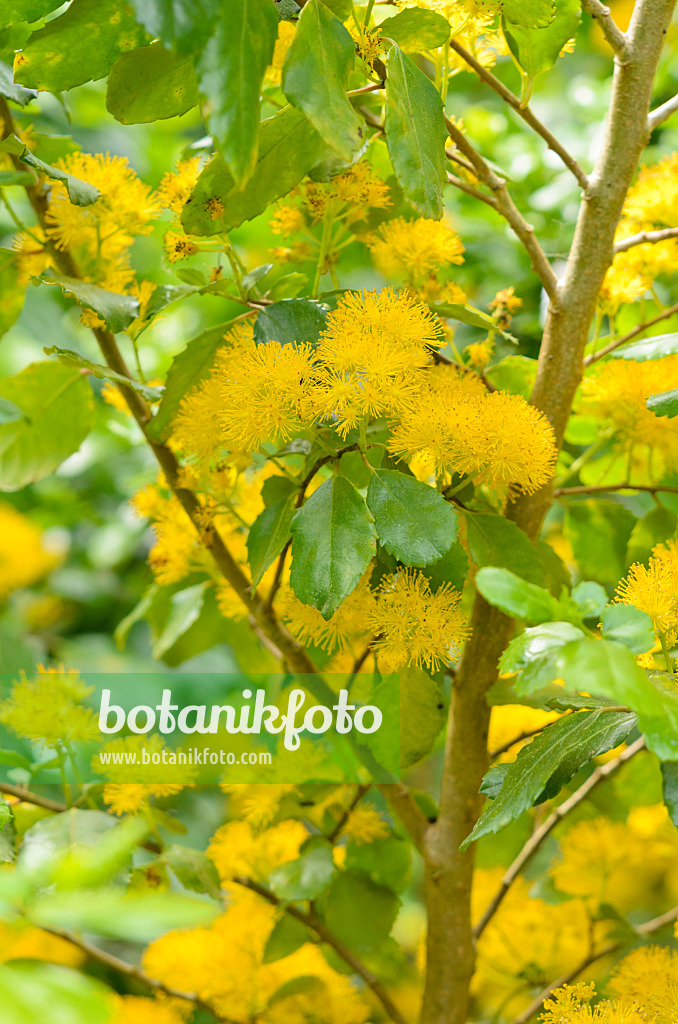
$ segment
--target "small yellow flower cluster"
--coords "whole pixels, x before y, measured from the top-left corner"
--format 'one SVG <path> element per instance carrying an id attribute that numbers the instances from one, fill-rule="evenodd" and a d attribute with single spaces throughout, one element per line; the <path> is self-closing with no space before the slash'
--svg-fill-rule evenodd
<path id="1" fill-rule="evenodd" d="M 314 644 L 330 653 L 347 650 L 352 651 L 361 649 L 370 638 L 368 619 L 375 609 L 376 599 L 369 585 L 369 568 L 357 586 L 327 621 L 317 609 L 300 601 L 288 586 L 281 591 L 276 607 L 282 619 L 295 637 L 304 645 Z"/>
<path id="2" fill-rule="evenodd" d="M 125 757 L 135 757 L 137 763 L 127 764 L 102 764 L 98 755 L 92 760 L 92 770 L 107 780 L 103 794 L 104 800 L 116 815 L 138 814 L 147 806 L 151 797 L 164 797 L 174 795 L 182 790 L 195 771 L 190 767 L 166 764 L 142 764 L 142 753 L 162 755 L 165 744 L 160 736 L 152 734 L 147 736 L 128 736 L 112 740 L 103 747 L 104 752 Z M 144 779 L 143 784 L 138 781 L 140 777 Z"/>
<path id="3" fill-rule="evenodd" d="M 0 599 L 4 599 L 14 590 L 29 586 L 48 573 L 58 562 L 58 558 L 47 551 L 44 545 L 42 533 L 31 521 L 12 506 L 6 503 L 0 503 Z"/>
<path id="4" fill-rule="evenodd" d="M 239 876 L 247 876 L 263 883 L 274 869 L 298 857 L 301 845 L 307 839 L 309 834 L 301 821 L 285 820 L 259 833 L 246 821 L 231 821 L 219 828 L 211 840 L 207 853 L 214 863 L 224 884 Z"/>
<path id="5" fill-rule="evenodd" d="M 22 672 L 20 680 L 14 682 L 8 698 L 0 704 L 0 721 L 18 735 L 37 743 L 42 741 L 49 746 L 93 739 L 98 735 L 97 722 L 94 712 L 81 703 L 95 688 L 86 685 L 76 670 L 66 671 L 63 667 L 46 669 L 40 666 L 34 676 L 28 677 Z"/>
<path id="6" fill-rule="evenodd" d="M 178 1000 L 160 996 L 156 998 L 129 995 L 123 996 L 114 995 L 113 1000 L 113 1014 L 108 1024 L 185 1024 L 191 1015 L 191 1005 Z"/>
<path id="7" fill-rule="evenodd" d="M 615 359 L 597 365 L 589 375 L 584 378 L 581 388 L 582 397 L 578 404 L 579 411 L 587 415 L 593 415 L 607 422 L 614 431 L 618 447 L 628 453 L 633 447 L 646 448 L 650 474 L 661 474 L 664 470 L 678 467 L 678 420 L 658 417 L 646 407 L 646 398 L 666 390 L 667 382 L 675 379 L 678 374 L 678 354 L 659 359 L 640 362 Z"/>
<path id="8" fill-rule="evenodd" d="M 200 251 L 199 239 L 185 233 L 180 220 L 181 212 L 195 185 L 201 170 L 201 159 L 199 155 L 178 163 L 175 171 L 166 173 L 159 184 L 156 196 L 161 207 L 171 211 L 175 217 L 172 227 L 164 234 L 164 249 L 169 262 L 173 263 L 186 259 Z"/>
<path id="9" fill-rule="evenodd" d="M 282 74 L 282 68 L 289 49 L 293 41 L 296 29 L 295 23 L 287 21 L 280 21 L 278 28 L 278 32 L 271 64 L 266 71 L 263 85 L 275 87 L 280 85 Z"/>
<path id="10" fill-rule="evenodd" d="M 428 277 L 441 268 L 463 263 L 464 248 L 458 234 L 447 223 L 421 218 L 409 220 L 400 217 L 386 222 L 368 239 L 367 244 L 378 267 L 386 277 L 406 278 L 413 287 L 421 285 Z"/>
<path id="11" fill-rule="evenodd" d="M 678 547 L 673 539 L 654 548 L 647 567 L 640 562 L 632 565 L 625 579 L 620 582 L 617 588 L 617 600 L 646 612 L 651 617 L 656 633 L 668 646 L 672 646 L 678 636 Z"/>

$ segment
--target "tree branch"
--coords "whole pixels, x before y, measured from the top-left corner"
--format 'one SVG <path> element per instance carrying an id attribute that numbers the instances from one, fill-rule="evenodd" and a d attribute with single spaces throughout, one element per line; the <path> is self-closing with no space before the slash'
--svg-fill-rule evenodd
<path id="1" fill-rule="evenodd" d="M 521 872 L 530 861 L 556 826 L 573 810 L 591 794 L 592 790 L 645 747 L 644 737 L 640 737 L 617 757 L 603 765 L 596 768 L 589 777 L 570 797 L 557 807 L 532 835 L 505 873 L 499 889 L 474 929 L 474 936 L 477 940 L 491 921 L 509 890 Z"/>
<path id="2" fill-rule="evenodd" d="M 678 237 L 678 227 L 671 227 L 663 229 L 651 231 L 642 231 L 616 243 L 614 247 L 614 255 L 627 251 L 638 245 L 651 243 L 652 244 Z"/>
<path id="3" fill-rule="evenodd" d="M 627 39 L 626 35 L 621 31 L 614 20 L 608 7 L 598 0 L 582 0 L 582 9 L 591 15 L 593 19 L 597 21 L 608 43 L 617 54 L 621 56 L 625 54 Z"/>
<path id="4" fill-rule="evenodd" d="M 654 110 L 648 115 L 648 130 L 650 133 L 671 117 L 675 113 L 678 111 L 678 93 L 670 99 Z"/>
<path id="5" fill-rule="evenodd" d="M 545 125 L 539 120 L 529 106 L 523 106 L 519 98 L 513 93 L 491 72 L 481 64 L 475 57 L 453 38 L 448 45 L 477 73 L 478 77 L 497 93 L 547 144 L 548 148 L 557 154 L 565 165 L 572 173 L 583 189 L 587 189 L 589 182 L 588 177 L 576 160 L 564 147 Z"/>
<path id="6" fill-rule="evenodd" d="M 565 488 L 556 488 L 553 493 L 556 498 L 567 496 L 583 495 L 628 490 L 647 492 L 652 494 L 657 493 L 678 493 L 678 487 L 674 486 L 654 485 L 636 485 L 629 483 L 624 483 L 615 485 L 594 485 L 590 486 L 584 485 Z"/>
<path id="7" fill-rule="evenodd" d="M 638 325 L 626 334 L 612 342 L 602 349 L 587 356 L 584 360 L 584 367 L 588 367 L 598 361 L 606 355 L 630 341 L 649 328 L 657 323 L 669 318 L 678 312 L 678 304 L 669 307 L 653 318 Z"/>
<path id="8" fill-rule="evenodd" d="M 419 806 L 413 798 L 409 789 L 403 784 L 383 784 L 378 787 L 402 824 L 416 848 L 420 853 L 424 854 L 424 843 L 426 832 L 431 824 Z"/>
<path id="9" fill-rule="evenodd" d="M 498 205 L 496 200 L 493 196 L 485 194 L 478 189 L 458 177 L 447 171 L 447 178 L 448 184 L 452 184 L 461 191 L 493 208 L 498 211 Z"/>
<path id="10" fill-rule="evenodd" d="M 368 969 L 356 955 L 331 932 L 313 909 L 309 912 L 303 911 L 293 904 L 282 904 L 272 891 L 259 883 L 246 877 L 234 877 L 234 882 L 256 893 L 271 904 L 282 909 L 289 915 L 305 925 L 322 941 L 331 946 L 337 954 L 355 973 L 359 975 L 381 1004 L 390 1019 L 396 1024 L 408 1024 L 381 983 Z"/>
<path id="11" fill-rule="evenodd" d="M 53 800 L 18 786 L 6 783 L 0 783 L 0 792 L 17 798 L 21 801 L 27 803 L 58 813 L 68 810 L 67 805 Z"/>

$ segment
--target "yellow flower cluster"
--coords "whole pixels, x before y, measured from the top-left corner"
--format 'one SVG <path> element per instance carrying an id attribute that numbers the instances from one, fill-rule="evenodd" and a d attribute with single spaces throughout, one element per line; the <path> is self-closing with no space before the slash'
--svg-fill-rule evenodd
<path id="1" fill-rule="evenodd" d="M 81 966 L 86 956 L 74 945 L 59 937 L 48 933 L 39 928 L 20 922 L 11 924 L 0 922 L 0 962 L 15 960 L 40 960 L 75 968 Z"/>
<path id="2" fill-rule="evenodd" d="M 200 240 L 185 233 L 180 218 L 182 210 L 196 184 L 201 168 L 201 156 L 196 156 L 187 160 L 178 162 L 174 172 L 167 172 L 161 180 L 156 193 L 158 203 L 164 209 L 170 210 L 174 215 L 173 226 L 164 234 L 164 250 L 169 262 L 174 263 L 194 255 L 200 251 Z M 219 199 L 210 201 L 222 205 Z M 217 212 L 224 213 L 223 208 Z"/>
<path id="3" fill-rule="evenodd" d="M 108 1024 L 185 1024 L 191 1013 L 190 1004 L 181 1003 L 177 1000 L 162 997 L 156 998 L 129 995 L 123 996 L 115 995 L 113 999 L 112 1016 Z"/>
<path id="4" fill-rule="evenodd" d="M 167 797 L 180 792 L 195 771 L 191 767 L 165 764 L 155 764 L 142 765 L 142 752 L 147 752 L 151 757 L 155 754 L 161 754 L 165 744 L 160 736 L 153 734 L 149 736 L 129 736 L 112 740 L 103 746 L 103 751 L 114 755 L 135 756 L 137 764 L 102 764 L 98 755 L 92 760 L 92 770 L 107 779 L 103 794 L 104 800 L 115 815 L 137 814 L 147 806 L 151 797 Z M 140 777 L 144 779 L 143 783 L 137 782 Z"/>
<path id="5" fill-rule="evenodd" d="M 38 672 L 29 678 L 23 673 L 18 681 L 14 682 L 8 698 L 0 704 L 0 721 L 18 735 L 37 743 L 42 741 L 49 746 L 93 739 L 98 735 L 96 716 L 93 711 L 83 705 L 83 700 L 95 689 L 86 685 L 76 670 L 65 671 L 63 667 L 56 669 L 39 667 Z"/>
<path id="6" fill-rule="evenodd" d="M 370 637 L 368 618 L 375 611 L 376 599 L 369 585 L 370 568 L 358 585 L 339 607 L 330 619 L 326 620 L 318 610 L 300 601 L 289 587 L 281 591 L 276 607 L 282 619 L 295 637 L 304 645 L 314 644 L 330 653 L 337 651 L 355 651 L 363 647 Z"/>
<path id="7" fill-rule="evenodd" d="M 232 821 L 218 829 L 212 839 L 207 852 L 217 868 L 222 881 L 225 885 L 238 876 L 245 876 L 265 882 L 272 870 L 298 857 L 301 845 L 310 835 L 300 821 L 286 820 L 261 832 L 256 832 L 247 821 Z"/>
<path id="8" fill-rule="evenodd" d="M 367 244 L 378 267 L 386 277 L 407 278 L 412 285 L 420 284 L 432 273 L 451 264 L 463 264 L 464 247 L 457 233 L 445 223 L 422 218 L 408 220 L 401 217 L 385 222 L 368 240 Z"/>
<path id="9" fill-rule="evenodd" d="M 628 452 L 634 447 L 647 448 L 647 460 L 651 473 L 660 474 L 666 469 L 678 467 L 678 420 L 655 416 L 646 406 L 646 398 L 666 390 L 667 382 L 676 379 L 678 372 L 678 355 L 658 359 L 641 362 L 614 359 L 599 365 L 582 381 L 579 410 L 588 415 L 594 415 L 607 422 L 614 431 L 619 448 Z"/>
<path id="10" fill-rule="evenodd" d="M 647 567 L 640 562 L 632 565 L 625 579 L 620 582 L 617 588 L 617 598 L 620 602 L 634 606 L 650 615 L 656 632 L 659 638 L 663 637 L 666 644 L 671 647 L 678 636 L 678 549 L 675 541 L 671 540 L 654 548 Z"/>
<path id="11" fill-rule="evenodd" d="M 0 503 L 0 599 L 4 599 L 14 590 L 31 585 L 36 582 L 57 564 L 58 559 L 45 549 L 42 533 L 31 521 L 12 506 L 6 503 Z"/>

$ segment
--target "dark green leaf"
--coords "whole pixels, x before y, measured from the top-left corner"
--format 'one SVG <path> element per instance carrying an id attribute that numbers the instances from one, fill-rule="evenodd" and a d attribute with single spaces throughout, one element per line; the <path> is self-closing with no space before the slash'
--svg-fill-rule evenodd
<path id="1" fill-rule="evenodd" d="M 148 46 L 139 47 L 120 56 L 111 70 L 108 80 L 106 96 L 106 108 L 121 124 L 140 124 L 182 115 L 198 103 L 197 83 L 191 57 L 184 57 L 164 48 L 161 42 L 157 41 Z"/>
<path id="2" fill-rule="evenodd" d="M 314 996 L 316 1001 L 321 1001 L 326 995 L 326 983 L 316 975 L 302 975 L 292 978 L 278 987 L 268 999 L 268 1006 L 272 1007 L 287 999 L 293 999 L 298 995 Z"/>
<path id="3" fill-rule="evenodd" d="M 583 576 L 604 585 L 615 585 L 626 571 L 626 548 L 633 528 L 637 521 L 631 512 L 621 505 L 611 501 L 591 499 L 569 503 L 565 517 L 565 533 L 571 541 L 575 559 Z"/>
<path id="4" fill-rule="evenodd" d="M 346 477 L 335 475 L 322 484 L 297 512 L 292 522 L 292 560 L 290 584 L 298 599 L 320 610 L 324 618 L 329 619 L 343 601 L 355 588 L 376 550 L 376 531 L 364 499 Z"/>
<path id="5" fill-rule="evenodd" d="M 427 565 L 423 570 L 423 575 L 429 579 L 432 591 L 436 592 L 443 583 L 448 583 L 461 592 L 468 573 L 468 558 L 464 549 L 459 542 L 454 542 L 440 561 Z"/>
<path id="6" fill-rule="evenodd" d="M 259 159 L 253 175 L 241 191 L 237 189 L 234 180 L 222 158 L 217 155 L 203 170 L 182 212 L 182 223 L 187 232 L 203 236 L 209 236 L 229 230 L 259 215 L 275 200 L 291 191 L 311 168 L 324 148 L 324 143 L 307 118 L 293 107 L 288 107 L 262 122 L 259 143 Z"/>
<path id="7" fill-rule="evenodd" d="M 515 523 L 501 516 L 489 513 L 467 513 L 465 517 L 469 549 L 472 557 L 478 567 L 497 566 L 507 569 L 529 582 L 540 584 L 544 583 L 544 572 L 538 556 L 531 542 Z"/>
<path id="8" fill-rule="evenodd" d="M 20 106 L 25 106 L 37 97 L 37 92 L 32 89 L 27 89 L 14 83 L 13 78 L 12 68 L 0 60 L 0 96 L 4 96 Z"/>
<path id="9" fill-rule="evenodd" d="M 277 921 L 266 945 L 262 962 L 266 964 L 274 962 L 290 955 L 307 943 L 313 941 L 313 935 L 302 923 L 284 913 L 282 917 Z"/>
<path id="10" fill-rule="evenodd" d="M 655 642 L 655 634 L 652 620 L 646 612 L 629 605 L 618 603 L 609 605 L 603 609 L 601 620 L 603 637 L 609 640 L 614 640 L 625 645 L 635 654 L 645 653 L 653 647 Z"/>
<path id="11" fill-rule="evenodd" d="M 390 890 L 373 882 L 365 872 L 353 870 L 339 872 L 323 901 L 322 910 L 326 925 L 336 937 L 354 950 L 367 951 L 376 949 L 386 940 L 395 921 L 400 904 L 398 897 Z"/>
<path id="12" fill-rule="evenodd" d="M 527 18 L 523 18 L 521 23 L 515 23 L 504 17 L 502 23 L 507 42 L 512 54 L 530 82 L 538 75 L 544 72 L 554 65 L 563 47 L 577 32 L 581 16 L 580 0 L 558 0 L 555 17 L 545 24 L 549 27 L 530 27 Z M 515 10 L 524 10 L 526 6 L 519 0 L 512 0 Z"/>
<path id="13" fill-rule="evenodd" d="M 547 793 L 551 798 L 592 758 L 617 746 L 624 740 L 636 723 L 636 716 L 630 713 L 593 711 L 572 714 L 560 719 L 546 729 L 520 750 L 515 761 L 509 765 L 500 790 L 487 806 L 473 830 L 461 846 L 462 851 L 472 842 L 491 833 L 496 833 L 516 819 Z M 558 788 L 554 789 L 554 776 L 557 780 Z"/>
<path id="14" fill-rule="evenodd" d="M 278 19 L 271 0 L 226 0 L 214 31 L 198 59 L 196 67 L 201 95 L 207 99 L 209 128 L 223 159 L 238 187 L 250 178 L 256 167 L 260 117 L 260 93 L 264 73 L 272 58 L 278 29 Z"/>
<path id="15" fill-rule="evenodd" d="M 68 277 L 49 269 L 44 271 L 39 280 L 47 284 L 55 284 L 61 287 L 65 294 L 73 296 L 80 305 L 95 312 L 104 322 L 107 329 L 114 333 L 124 331 L 139 314 L 139 300 L 132 296 L 114 293 L 80 279 Z"/>
<path id="16" fill-rule="evenodd" d="M 298 490 L 293 482 L 288 477 L 280 476 L 273 476 L 267 478 L 264 482 L 261 489 L 261 495 L 266 507 L 269 507 L 283 501 Z"/>
<path id="17" fill-rule="evenodd" d="M 406 200 L 425 217 L 439 219 L 443 213 L 442 192 L 446 177 L 445 143 L 447 136 L 440 95 L 428 77 L 394 44 L 387 57 L 387 101 L 385 124 L 388 149 L 395 173 Z"/>
<path id="18" fill-rule="evenodd" d="M 511 674 L 519 672 L 532 662 L 572 641 L 584 638 L 584 633 L 577 627 L 567 622 L 554 621 L 526 629 L 511 641 L 501 657 L 499 667 L 501 672 Z"/>
<path id="19" fill-rule="evenodd" d="M 657 416 L 664 416 L 672 418 L 678 415 L 678 389 L 673 389 L 665 392 L 650 396 L 646 402 L 647 408 Z"/>
<path id="20" fill-rule="evenodd" d="M 13 251 L 0 248 L 0 338 L 10 329 L 16 321 L 23 307 L 25 295 L 25 288 L 18 283 L 17 254 Z"/>
<path id="21" fill-rule="evenodd" d="M 415 52 L 432 49 L 441 46 L 450 38 L 450 25 L 446 18 L 434 11 L 416 7 L 412 7 L 404 10 L 380 23 L 379 35 L 392 39 L 405 52 Z"/>
<path id="22" fill-rule="evenodd" d="M 308 0 L 302 11 L 294 38 L 285 60 L 282 78 L 283 91 L 294 106 L 303 112 L 324 139 L 346 160 L 350 161 L 363 142 L 361 121 L 346 95 L 349 74 L 353 67 L 355 56 L 355 43 L 348 31 L 321 0 Z"/>
<path id="23" fill-rule="evenodd" d="M 46 355 L 56 355 L 60 363 L 64 365 L 88 370 L 93 376 L 127 386 L 141 395 L 149 402 L 158 401 L 164 390 L 160 387 L 146 385 L 117 373 L 108 367 L 91 361 L 70 350 L 61 349 L 56 346 L 52 346 L 43 350 Z"/>
<path id="24" fill-rule="evenodd" d="M 402 892 L 407 886 L 411 877 L 412 855 L 412 846 L 407 842 L 394 836 L 365 843 L 357 843 L 350 840 L 347 845 L 345 865 L 347 869 L 356 869 L 365 872 L 373 882 L 395 892 Z"/>
<path id="25" fill-rule="evenodd" d="M 31 153 L 16 136 L 11 135 L 0 144 L 0 151 L 11 152 L 25 163 L 33 167 L 41 173 L 53 179 L 61 181 L 65 184 L 70 200 L 75 206 L 88 206 L 99 198 L 99 191 L 93 186 L 63 171 L 44 162 Z"/>
<path id="26" fill-rule="evenodd" d="M 329 843 L 323 842 L 304 853 L 296 860 L 288 862 L 273 870 L 269 877 L 270 887 L 277 897 L 285 902 L 315 899 L 327 888 L 335 872 L 332 848 Z"/>
<path id="27" fill-rule="evenodd" d="M 219 19 L 225 12 L 222 11 L 222 0 L 132 0 L 132 5 L 135 9 L 137 19 L 146 29 L 151 36 L 159 38 L 167 47 L 174 47 L 181 53 L 195 52 L 204 44 L 213 32 Z"/>
<path id="28" fill-rule="evenodd" d="M 0 397 L 7 399 L 20 409 L 23 414 L 22 419 L 0 425 L 0 490 L 16 490 L 49 474 L 81 445 L 94 423 L 94 402 L 91 389 L 84 376 L 77 370 L 63 366 L 57 362 L 46 361 L 29 365 L 18 376 L 6 378 L 0 383 Z"/>
<path id="29" fill-rule="evenodd" d="M 15 60 L 14 75 L 22 84 L 35 89 L 59 92 L 87 82 L 105 77 L 120 54 L 143 43 L 145 32 L 136 24 L 131 6 L 118 0 L 75 0 L 66 11 L 33 34 Z"/>
<path id="30" fill-rule="evenodd" d="M 256 588 L 268 568 L 281 553 L 291 535 L 291 525 L 295 510 L 294 495 L 290 496 L 264 509 L 251 526 L 247 540 L 248 558 L 252 575 L 252 586 Z"/>
<path id="31" fill-rule="evenodd" d="M 367 494 L 367 505 L 373 516 L 380 542 L 385 549 L 406 565 L 422 566 L 439 561 L 449 549 L 457 534 L 457 515 L 437 490 L 405 474 L 390 470 L 375 470 L 371 476 Z"/>
<path id="32" fill-rule="evenodd" d="M 678 826 L 678 761 L 665 761 L 661 765 L 664 801 L 674 825 Z"/>
<path id="33" fill-rule="evenodd" d="M 501 568 L 487 567 L 479 570 L 475 578 L 476 587 L 486 600 L 508 615 L 522 620 L 531 625 L 536 625 L 554 620 L 558 616 L 559 608 L 557 600 L 546 590 L 522 579 L 508 570 Z"/>
<path id="34" fill-rule="evenodd" d="M 305 342 L 315 345 L 326 325 L 327 307 L 317 301 L 306 298 L 288 298 L 272 304 L 259 311 L 254 326 L 254 339 L 257 344 L 265 344 L 270 341 L 275 341 L 282 345 L 298 342 Z"/>
<path id="35" fill-rule="evenodd" d="M 658 359 L 670 355 L 678 353 L 678 333 L 670 333 L 655 336 L 620 347 L 612 353 L 612 358 L 636 361 L 644 361 Z"/>

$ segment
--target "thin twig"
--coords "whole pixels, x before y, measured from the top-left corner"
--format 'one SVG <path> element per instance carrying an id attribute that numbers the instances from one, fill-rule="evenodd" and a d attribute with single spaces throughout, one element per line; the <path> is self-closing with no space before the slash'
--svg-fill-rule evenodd
<path id="1" fill-rule="evenodd" d="M 408 787 L 402 784 L 380 784 L 379 788 L 405 829 L 417 850 L 424 856 L 424 848 L 426 832 L 432 823 L 426 816 L 414 799 Z"/>
<path id="2" fill-rule="evenodd" d="M 338 839 L 350 816 L 353 811 L 372 786 L 369 784 L 358 785 L 356 792 L 349 805 L 345 808 L 336 824 L 327 837 L 328 841 L 334 845 Z"/>
<path id="3" fill-rule="evenodd" d="M 0 792 L 17 798 L 21 801 L 27 803 L 58 813 L 68 810 L 67 805 L 56 801 L 18 786 L 6 783 L 0 783 Z"/>
<path id="4" fill-rule="evenodd" d="M 625 35 L 617 25 L 612 16 L 609 8 L 598 0 L 582 0 L 582 9 L 591 15 L 598 23 L 608 43 L 617 54 L 621 55 L 625 54 L 627 39 Z"/>
<path id="5" fill-rule="evenodd" d="M 529 106 L 523 106 L 519 98 L 510 90 L 453 37 L 448 44 L 476 73 L 480 79 L 488 85 L 547 143 L 548 148 L 557 154 L 565 165 L 572 173 L 583 189 L 587 190 L 589 183 L 588 177 L 577 161 L 564 147 L 552 133 L 536 116 Z"/>
<path id="6" fill-rule="evenodd" d="M 645 737 L 640 737 L 614 759 L 595 769 L 589 777 L 570 797 L 557 807 L 532 835 L 505 873 L 499 889 L 474 929 L 474 937 L 478 939 L 492 919 L 516 879 L 560 821 L 588 797 L 592 790 L 645 747 Z"/>
<path id="7" fill-rule="evenodd" d="M 275 894 L 259 883 L 246 877 L 236 877 L 232 880 L 240 885 L 253 891 L 273 905 L 282 909 L 289 915 L 305 925 L 322 941 L 331 946 L 337 954 L 355 973 L 359 975 L 375 995 L 394 1024 L 408 1024 L 405 1019 L 393 1002 L 381 983 L 368 969 L 357 956 L 332 933 L 314 911 L 304 911 L 293 904 L 282 904 Z"/>
<path id="8" fill-rule="evenodd" d="M 598 361 L 605 356 L 633 339 L 657 323 L 669 318 L 678 312 L 678 304 L 675 304 L 663 310 L 663 311 L 653 318 L 638 325 L 626 334 L 612 342 L 602 349 L 584 358 L 584 367 L 588 367 Z"/>
<path id="9" fill-rule="evenodd" d="M 678 487 L 674 486 L 660 485 L 638 485 L 626 482 L 624 483 L 609 485 L 594 485 L 590 486 L 584 485 L 565 488 L 558 488 L 554 490 L 554 497 L 572 496 L 610 492 L 616 492 L 625 490 L 640 491 L 652 494 L 659 493 L 678 493 Z"/>
<path id="10" fill-rule="evenodd" d="M 671 117 L 674 113 L 678 111 L 678 93 L 666 102 L 649 113 L 648 118 L 648 129 L 650 133 Z"/>
<path id="11" fill-rule="evenodd" d="M 654 244 L 666 240 L 678 237 L 678 227 L 672 227 L 663 229 L 651 231 L 642 231 L 627 238 L 615 243 L 614 250 L 615 255 L 627 251 L 636 246 L 643 244 Z"/>

